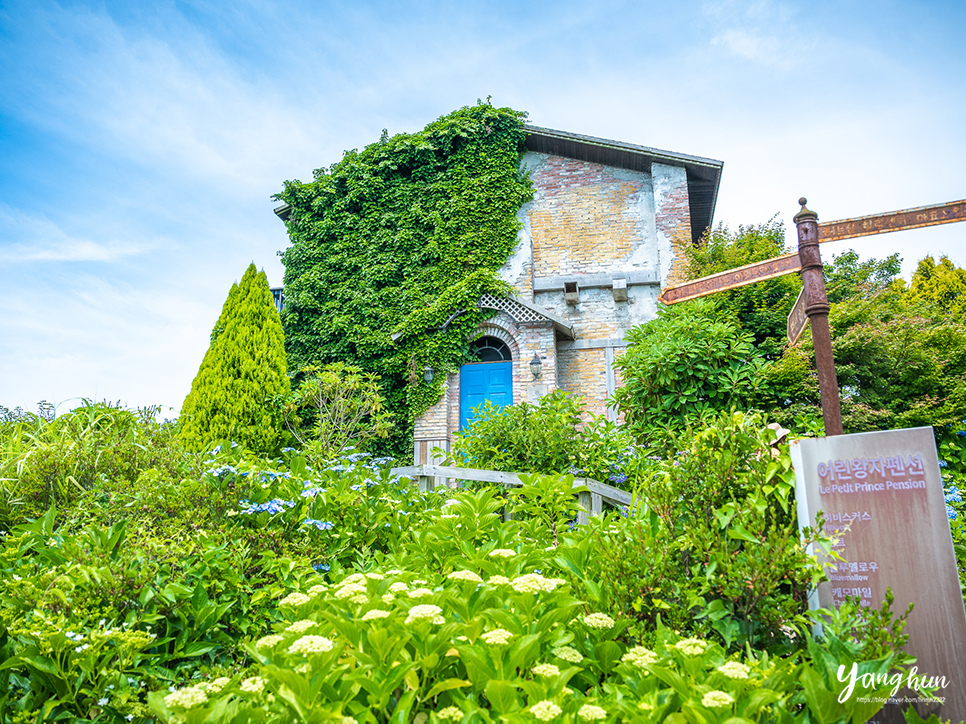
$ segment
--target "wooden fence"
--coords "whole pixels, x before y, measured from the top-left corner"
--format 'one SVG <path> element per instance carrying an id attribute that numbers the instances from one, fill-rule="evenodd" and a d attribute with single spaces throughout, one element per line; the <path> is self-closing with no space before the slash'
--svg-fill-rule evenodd
<path id="1" fill-rule="evenodd" d="M 496 483 L 516 487 L 523 485 L 517 473 L 433 465 L 417 465 L 391 469 L 392 474 L 416 480 L 421 491 L 426 492 L 434 490 L 437 478 Z M 573 488 L 587 488 L 577 493 L 583 511 L 578 513 L 578 524 L 588 523 L 588 516 L 601 514 L 605 503 L 614 507 L 631 506 L 633 496 L 628 492 L 589 478 L 575 478 Z"/>

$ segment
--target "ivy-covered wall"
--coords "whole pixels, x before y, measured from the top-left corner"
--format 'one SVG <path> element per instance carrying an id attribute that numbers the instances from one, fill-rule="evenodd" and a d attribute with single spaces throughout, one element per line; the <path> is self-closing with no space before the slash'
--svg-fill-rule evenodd
<path id="1" fill-rule="evenodd" d="M 361 151 L 350 151 L 331 168 L 317 170 L 311 182 L 288 181 L 278 198 L 291 206 L 287 224 L 292 245 L 282 253 L 286 307 L 282 315 L 290 370 L 340 360 L 381 375 L 383 390 L 396 423 L 390 446 L 402 454 L 409 444 L 412 422 L 440 397 L 446 371 L 456 371 L 468 354 L 467 338 L 488 314 L 475 306 L 482 292 L 507 293 L 512 289 L 496 274 L 515 247 L 520 224 L 516 212 L 533 195 L 530 181 L 519 169 L 525 141 L 523 113 L 480 102 L 442 117 L 417 134 L 387 135 Z M 428 365 L 438 371 L 432 384 L 423 383 L 423 369 Z"/>

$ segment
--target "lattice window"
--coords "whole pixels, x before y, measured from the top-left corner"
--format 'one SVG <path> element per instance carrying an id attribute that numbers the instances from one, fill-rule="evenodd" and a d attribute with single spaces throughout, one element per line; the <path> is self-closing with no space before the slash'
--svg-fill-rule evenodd
<path id="1" fill-rule="evenodd" d="M 499 297 L 488 293 L 481 296 L 479 304 L 480 308 L 489 308 L 501 311 L 507 314 L 517 322 L 531 322 L 544 321 L 548 318 L 538 312 L 527 307 L 512 298 L 506 297 Z"/>

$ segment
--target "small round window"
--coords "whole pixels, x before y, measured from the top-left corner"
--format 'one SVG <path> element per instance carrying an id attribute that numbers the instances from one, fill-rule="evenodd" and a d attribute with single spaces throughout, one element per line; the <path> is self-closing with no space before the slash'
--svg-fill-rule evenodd
<path id="1" fill-rule="evenodd" d="M 502 341 L 495 337 L 489 336 L 485 336 L 472 343 L 471 349 L 475 357 L 481 362 L 490 362 L 509 361 L 512 359 L 509 347 Z"/>

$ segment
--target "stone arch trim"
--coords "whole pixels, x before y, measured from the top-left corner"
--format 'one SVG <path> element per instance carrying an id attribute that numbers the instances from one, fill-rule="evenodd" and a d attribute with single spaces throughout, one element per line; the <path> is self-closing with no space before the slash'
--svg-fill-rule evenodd
<path id="1" fill-rule="evenodd" d="M 484 321 L 478 327 L 472 338 L 472 341 L 484 336 L 490 336 L 501 340 L 509 347 L 513 361 L 519 361 L 521 357 L 521 353 L 520 346 L 516 337 L 513 333 L 515 324 L 508 324 L 499 318 L 502 314 L 497 317 Z"/>

